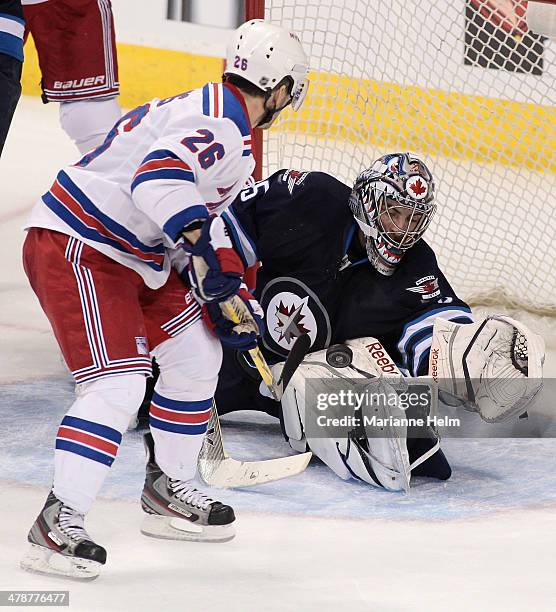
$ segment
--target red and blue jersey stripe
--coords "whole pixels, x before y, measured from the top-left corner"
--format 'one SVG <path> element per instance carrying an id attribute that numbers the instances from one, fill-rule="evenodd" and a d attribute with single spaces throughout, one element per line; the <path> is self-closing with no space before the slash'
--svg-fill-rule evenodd
<path id="1" fill-rule="evenodd" d="M 208 83 L 202 88 L 203 104 L 203 115 L 216 118 L 222 118 L 223 104 L 223 98 L 222 83 Z"/>
<path id="2" fill-rule="evenodd" d="M 247 156 L 253 154 L 254 145 L 254 141 L 246 107 L 242 97 L 237 88 L 229 84 L 213 83 L 208 83 L 202 88 L 203 104 L 203 115 L 216 118 L 227 118 L 231 120 L 239 130 L 243 139 L 243 150 L 242 155 Z"/>
<path id="3" fill-rule="evenodd" d="M 204 434 L 207 429 L 207 425 L 210 418 L 212 405 L 212 399 L 208 399 L 199 401 L 183 401 L 173 400 L 162 396 L 155 391 L 151 402 L 150 413 L 150 426 L 162 430 L 179 434 L 194 435 Z"/>
<path id="4" fill-rule="evenodd" d="M 148 154 L 141 163 L 135 174 L 131 184 L 131 193 L 143 182 L 157 180 L 182 180 L 195 183 L 195 178 L 194 173 L 190 166 L 170 150 L 157 150 Z"/>
<path id="5" fill-rule="evenodd" d="M 121 252 L 130 254 L 134 256 L 157 272 L 163 271 L 165 251 L 162 241 L 158 245 L 150 246 L 142 243 L 135 234 L 100 210 L 75 184 L 65 172 L 61 171 L 50 190 L 42 196 L 43 203 L 81 236 L 86 239 L 105 244 Z"/>
<path id="6" fill-rule="evenodd" d="M 252 155 L 253 151 L 253 141 L 251 136 L 246 136 L 248 137 L 243 137 L 243 147 L 242 156 L 247 156 Z"/>
<path id="7" fill-rule="evenodd" d="M 202 318 L 202 313 L 201 306 L 195 301 L 188 306 L 181 313 L 162 325 L 161 324 L 161 329 L 167 333 L 171 337 L 175 337 L 189 327 L 194 323 Z"/>
<path id="8" fill-rule="evenodd" d="M 108 426 L 72 416 L 66 415 L 63 419 L 57 433 L 55 449 L 70 452 L 100 463 L 110 467 L 115 459 L 123 436 L 120 432 Z"/>

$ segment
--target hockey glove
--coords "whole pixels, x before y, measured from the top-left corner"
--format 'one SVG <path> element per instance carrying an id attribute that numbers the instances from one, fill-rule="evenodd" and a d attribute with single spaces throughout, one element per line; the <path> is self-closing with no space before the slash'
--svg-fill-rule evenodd
<path id="1" fill-rule="evenodd" d="M 212 216 L 203 223 L 198 240 L 193 244 L 186 239 L 183 246 L 184 250 L 191 256 L 187 271 L 188 280 L 194 292 L 201 303 L 218 302 L 226 300 L 238 292 L 244 270 L 244 266 L 239 256 L 234 249 L 225 224 L 222 218 L 218 216 Z"/>
<path id="2" fill-rule="evenodd" d="M 235 323 L 226 316 L 222 308 L 224 304 L 212 303 L 206 303 L 202 305 L 203 317 L 208 327 L 221 341 L 224 346 L 234 349 L 244 351 L 257 347 L 257 337 L 264 333 L 263 312 L 259 304 L 243 285 L 239 292 L 228 301 L 233 303 L 234 309 L 239 315 L 240 323 Z"/>

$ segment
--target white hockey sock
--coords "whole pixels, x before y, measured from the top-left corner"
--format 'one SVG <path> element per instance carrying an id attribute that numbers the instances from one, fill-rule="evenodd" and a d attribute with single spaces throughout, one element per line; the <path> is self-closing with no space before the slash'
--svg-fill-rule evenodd
<path id="1" fill-rule="evenodd" d="M 156 461 L 165 474 L 174 479 L 189 480 L 195 476 L 198 456 L 207 427 L 222 357 L 221 343 L 209 332 L 201 319 L 176 336 L 168 339 L 155 348 L 153 352 L 160 368 L 160 376 L 156 384 L 150 411 L 150 427 L 154 439 Z"/>
<path id="2" fill-rule="evenodd" d="M 182 401 L 163 396 L 156 385 L 150 409 L 150 428 L 154 439 L 156 460 L 163 472 L 171 478 L 181 480 L 191 480 L 195 476 L 198 457 L 211 413 L 212 398 L 198 401 Z"/>
<path id="3" fill-rule="evenodd" d="M 107 377 L 78 386 L 77 398 L 62 421 L 56 437 L 55 470 L 53 490 L 56 497 L 69 506 L 82 513 L 87 513 L 92 505 L 117 454 L 122 437 L 131 416 L 138 408 L 144 395 L 145 379 L 143 375 L 134 374 L 122 376 Z"/>

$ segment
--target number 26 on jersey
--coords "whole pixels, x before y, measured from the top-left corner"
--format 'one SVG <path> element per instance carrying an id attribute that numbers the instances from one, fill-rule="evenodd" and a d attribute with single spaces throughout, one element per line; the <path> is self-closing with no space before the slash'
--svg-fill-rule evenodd
<path id="1" fill-rule="evenodd" d="M 214 135 L 209 129 L 198 129 L 194 135 L 183 138 L 181 142 L 187 149 L 193 153 L 197 153 L 197 158 L 202 169 L 208 169 L 218 160 L 222 159 L 225 153 L 222 143 L 214 142 Z"/>

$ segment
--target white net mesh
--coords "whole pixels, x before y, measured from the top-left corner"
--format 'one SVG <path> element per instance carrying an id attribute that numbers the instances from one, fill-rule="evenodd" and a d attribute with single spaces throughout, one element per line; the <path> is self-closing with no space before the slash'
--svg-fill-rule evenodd
<path id="1" fill-rule="evenodd" d="M 310 57 L 312 83 L 304 106 L 298 114 L 287 110 L 265 138 L 264 175 L 283 167 L 327 171 L 351 185 L 358 172 L 383 153 L 406 149 L 420 154 L 436 176 L 439 211 L 425 238 L 435 249 L 443 269 L 458 293 L 472 304 L 495 304 L 556 316 L 556 222 L 554 208 L 556 188 L 555 43 L 527 32 L 521 2 L 506 0 L 267 0 L 264 18 L 297 31 Z"/>

